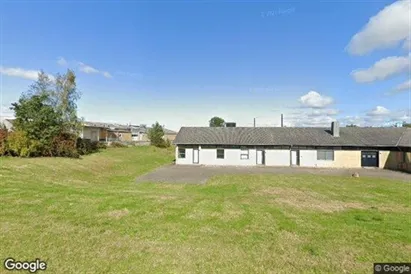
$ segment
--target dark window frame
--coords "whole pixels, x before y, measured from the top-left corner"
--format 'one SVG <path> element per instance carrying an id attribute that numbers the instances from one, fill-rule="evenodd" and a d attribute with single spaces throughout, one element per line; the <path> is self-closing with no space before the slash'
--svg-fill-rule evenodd
<path id="1" fill-rule="evenodd" d="M 249 158 L 249 148 L 247 147 L 241 147 L 240 150 L 240 159 L 243 160 L 248 160 Z"/>
<path id="2" fill-rule="evenodd" d="M 225 157 L 225 152 L 223 148 L 217 148 L 216 151 L 216 158 L 219 159 L 224 159 Z M 222 151 L 222 158 L 220 153 L 220 155 L 219 156 L 219 151 L 221 154 Z"/>
<path id="3" fill-rule="evenodd" d="M 323 149 L 321 150 L 317 150 L 317 161 L 335 161 L 335 154 L 334 150 L 327 150 Z"/>
<path id="4" fill-rule="evenodd" d="M 181 159 L 185 159 L 186 157 L 186 148 L 182 147 L 179 147 L 178 150 L 178 158 Z M 181 152 L 182 151 L 184 152 Z"/>

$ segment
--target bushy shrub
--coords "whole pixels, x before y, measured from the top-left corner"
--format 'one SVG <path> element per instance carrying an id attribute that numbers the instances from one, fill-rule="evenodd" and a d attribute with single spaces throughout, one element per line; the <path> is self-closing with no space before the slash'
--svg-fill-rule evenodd
<path id="1" fill-rule="evenodd" d="M 52 144 L 52 156 L 65 157 L 78 158 L 79 156 L 76 145 L 76 135 L 68 133 L 61 133 L 53 139 Z"/>
<path id="2" fill-rule="evenodd" d="M 77 141 L 77 150 L 80 155 L 87 155 L 96 152 L 98 152 L 99 148 L 99 142 L 95 141 L 90 141 L 92 140 L 78 138 Z"/>
<path id="3" fill-rule="evenodd" d="M 21 131 L 16 131 L 9 134 L 7 138 L 7 146 L 10 153 L 14 156 L 25 157 L 29 157 L 42 156 L 44 151 L 42 146 L 40 142 L 36 140 L 30 140 L 25 132 Z"/>
<path id="4" fill-rule="evenodd" d="M 107 144 L 104 142 L 98 142 L 97 144 L 97 148 L 100 149 L 106 149 L 107 148 Z"/>
<path id="5" fill-rule="evenodd" d="M 8 132 L 6 128 L 0 127 L 0 156 L 6 155 L 8 151 L 7 144 L 7 140 Z"/>
<path id="6" fill-rule="evenodd" d="M 116 148 L 120 148 L 127 147 L 127 145 L 117 142 L 112 142 L 110 145 L 110 147 Z"/>

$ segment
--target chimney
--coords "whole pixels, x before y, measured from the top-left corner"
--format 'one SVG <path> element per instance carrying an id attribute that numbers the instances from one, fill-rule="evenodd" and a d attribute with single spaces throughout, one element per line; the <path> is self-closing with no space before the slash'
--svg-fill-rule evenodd
<path id="1" fill-rule="evenodd" d="M 283 127 L 283 114 L 281 114 L 281 127 Z"/>
<path id="2" fill-rule="evenodd" d="M 333 137 L 339 137 L 340 135 L 340 131 L 339 122 L 337 121 L 333 122 L 331 124 L 331 132 Z"/>

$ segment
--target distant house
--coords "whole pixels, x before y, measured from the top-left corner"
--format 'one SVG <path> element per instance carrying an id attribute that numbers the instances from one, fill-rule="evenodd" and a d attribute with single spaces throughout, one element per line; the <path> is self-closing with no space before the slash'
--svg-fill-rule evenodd
<path id="1" fill-rule="evenodd" d="M 149 129 L 150 131 L 150 127 L 148 127 L 144 124 L 140 124 L 142 125 L 133 125 L 131 126 L 132 136 L 133 141 L 149 141 L 148 134 Z M 175 138 L 177 134 L 178 133 L 174 131 L 163 127 L 164 133 L 164 139 L 169 139 L 167 140 L 173 141 Z"/>
<path id="2" fill-rule="evenodd" d="M 84 139 L 88 139 L 94 141 L 132 141 L 131 134 L 130 126 L 110 123 L 97 122 L 93 122 L 85 121 L 83 125 L 82 129 L 80 133 L 80 137 Z"/>
<path id="3" fill-rule="evenodd" d="M 80 134 L 80 138 L 89 139 L 95 141 L 108 141 L 106 142 L 115 141 L 134 142 L 138 142 L 144 144 L 149 144 L 148 131 L 150 128 L 143 124 L 139 125 L 126 125 L 110 123 L 96 122 L 84 122 L 82 130 Z M 176 132 L 168 129 L 164 129 L 165 133 L 164 137 L 172 141 L 173 141 L 178 132 Z"/>
<path id="4" fill-rule="evenodd" d="M 8 131 L 12 131 L 13 129 L 13 123 L 15 119 L 3 119 L 0 123 L 1 123 L 5 126 Z"/>
<path id="5" fill-rule="evenodd" d="M 132 140 L 134 141 L 147 142 L 149 141 L 147 135 L 148 128 L 147 127 L 145 124 L 140 124 L 142 125 L 133 125 L 131 126 Z"/>
<path id="6" fill-rule="evenodd" d="M 292 128 L 274 127 L 270 128 L 248 127 L 182 127 L 174 140 L 176 146 L 176 164 L 195 165 L 263 166 L 291 166 L 348 168 L 375 167 L 393 169 L 402 169 L 411 171 L 411 129 L 403 128 L 374 128 L 346 127 L 340 128 L 338 122 L 333 122 L 331 128 Z"/>
<path id="7" fill-rule="evenodd" d="M 169 140 L 173 142 L 175 139 L 177 135 L 177 132 L 164 128 L 164 134 L 165 132 L 164 138 Z"/>

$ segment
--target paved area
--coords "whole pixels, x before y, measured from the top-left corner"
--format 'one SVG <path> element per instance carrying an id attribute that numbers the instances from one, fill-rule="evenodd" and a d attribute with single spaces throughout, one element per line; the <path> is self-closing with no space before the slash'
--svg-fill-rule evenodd
<path id="1" fill-rule="evenodd" d="M 315 168 L 291 167 L 226 167 L 194 166 L 172 165 L 168 165 L 159 168 L 147 174 L 141 176 L 137 178 L 137 182 L 156 182 L 179 183 L 186 183 L 203 184 L 211 177 L 215 175 L 232 174 L 313 174 L 324 175 L 347 176 L 351 176 L 354 172 L 358 172 L 361 177 L 373 177 L 394 179 L 411 182 L 411 174 L 381 169 L 366 168 L 358 169 L 337 169 Z"/>

